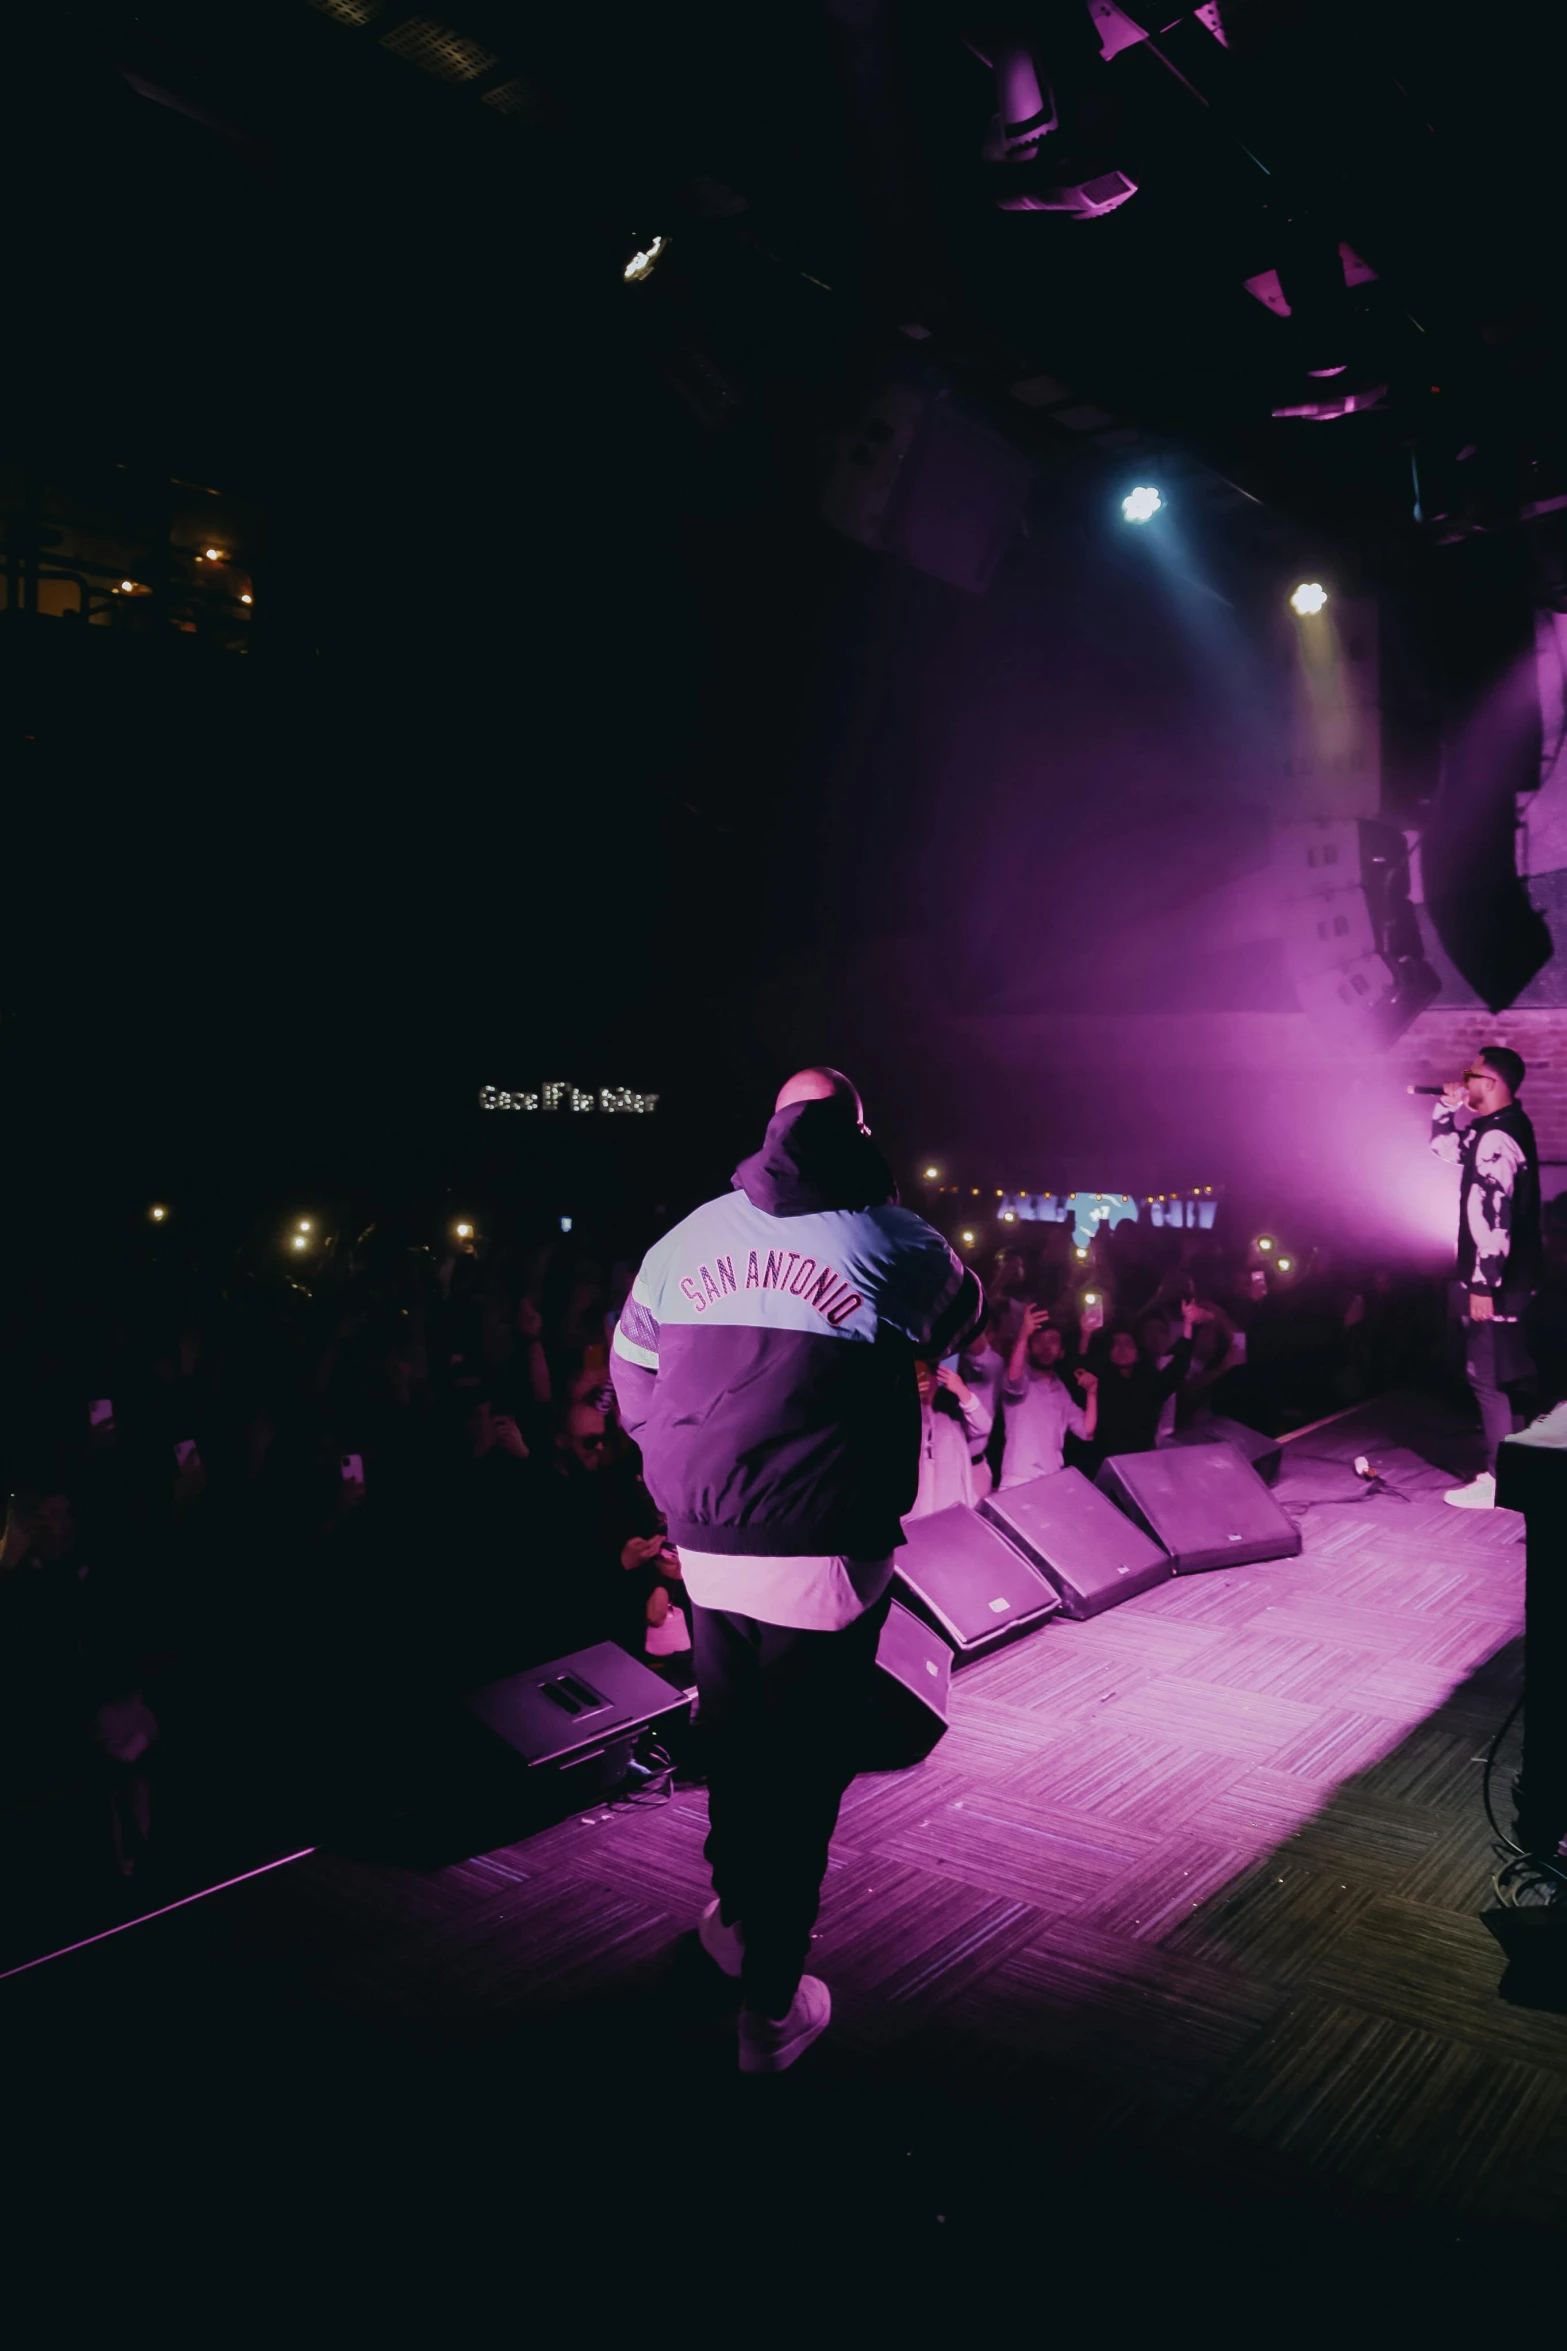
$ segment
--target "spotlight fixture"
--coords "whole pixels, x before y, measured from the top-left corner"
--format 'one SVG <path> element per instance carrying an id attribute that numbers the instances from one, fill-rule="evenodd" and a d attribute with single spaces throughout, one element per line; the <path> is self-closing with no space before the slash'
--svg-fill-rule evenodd
<path id="1" fill-rule="evenodd" d="M 1150 485 L 1136 486 L 1123 498 L 1121 504 L 1123 516 L 1128 523 L 1144 524 L 1163 508 L 1164 502 L 1158 489 Z"/>
<path id="2" fill-rule="evenodd" d="M 969 1247 L 974 1246 L 976 1237 L 972 1231 L 965 1230 L 960 1237 L 964 1246 Z"/>
<path id="3" fill-rule="evenodd" d="M 253 598 L 250 592 L 242 592 L 238 599 L 243 605 L 250 606 L 253 602 Z"/>
<path id="4" fill-rule="evenodd" d="M 297 1251 L 303 1251 L 308 1245 L 306 1234 L 296 1233 L 292 1238 L 292 1246 Z"/>
<path id="5" fill-rule="evenodd" d="M 473 1225 L 468 1222 L 458 1222 L 455 1227 L 456 1236 L 460 1241 L 473 1238 Z"/>
<path id="6" fill-rule="evenodd" d="M 308 1235 L 312 1229 L 312 1220 L 305 1218 L 298 1219 L 297 1229 L 300 1234 Z"/>
<path id="7" fill-rule="evenodd" d="M 933 1165 L 929 1165 L 924 1170 L 924 1177 L 926 1181 L 935 1181 L 939 1175 L 939 1168 Z"/>
<path id="8" fill-rule="evenodd" d="M 1300 616 L 1307 617 L 1319 614 L 1325 607 L 1328 601 L 1328 595 L 1324 586 L 1317 582 L 1303 582 L 1295 588 L 1289 599 L 1290 606 Z"/>
<path id="9" fill-rule="evenodd" d="M 1033 23 L 1021 21 L 1023 11 L 1001 10 L 1002 22 L 964 28 L 964 45 L 995 73 L 997 109 L 982 140 L 981 155 L 995 204 L 1008 211 L 1051 211 L 1090 220 L 1116 210 L 1137 192 L 1138 183 L 1121 165 L 1120 146 L 1125 137 L 1117 95 L 1102 86 L 1103 67 L 1123 47 L 1147 36 L 1113 5 L 1099 10 L 1058 9 L 1051 25 L 1048 57 L 1035 46 Z"/>
<path id="10" fill-rule="evenodd" d="M 168 1210 L 164 1205 L 153 1205 L 149 1210 L 150 1219 L 155 1223 L 161 1223 L 167 1220 Z"/>
<path id="11" fill-rule="evenodd" d="M 641 283 L 647 280 L 667 246 L 667 240 L 661 235 L 655 235 L 646 249 L 636 250 L 623 271 L 623 280 L 628 283 Z"/>
<path id="12" fill-rule="evenodd" d="M 209 546 L 204 551 L 205 560 L 212 562 L 222 562 L 226 559 L 223 552 L 218 548 Z"/>

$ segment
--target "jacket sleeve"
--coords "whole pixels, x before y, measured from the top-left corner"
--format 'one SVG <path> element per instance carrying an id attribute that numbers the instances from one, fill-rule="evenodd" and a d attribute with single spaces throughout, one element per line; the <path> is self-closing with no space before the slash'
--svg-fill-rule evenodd
<path id="1" fill-rule="evenodd" d="M 659 1367 L 660 1327 L 654 1307 L 657 1295 L 646 1260 L 621 1311 L 610 1350 L 611 1376 L 622 1426 L 633 1439 L 639 1439 L 650 1415 Z"/>
<path id="2" fill-rule="evenodd" d="M 1474 1271 L 1469 1286 L 1472 1292 L 1498 1292 L 1505 1283 L 1510 1255 L 1515 1178 L 1525 1156 L 1516 1139 L 1501 1129 L 1492 1129 L 1483 1134 L 1476 1148 L 1473 1178 L 1468 1194 L 1468 1224 L 1475 1251 Z"/>
<path id="3" fill-rule="evenodd" d="M 1175 1346 L 1166 1365 L 1155 1373 L 1154 1391 L 1161 1403 L 1180 1388 L 1186 1378 L 1191 1366 L 1194 1348 L 1193 1339 L 1183 1337 Z"/>
<path id="4" fill-rule="evenodd" d="M 1433 1112 L 1430 1145 L 1433 1154 L 1448 1164 L 1458 1165 L 1461 1158 L 1461 1133 L 1457 1121 L 1460 1114 L 1439 1101 Z"/>
<path id="5" fill-rule="evenodd" d="M 984 1293 L 972 1269 L 964 1266 L 940 1234 L 919 1219 L 910 1217 L 898 1252 L 895 1277 L 880 1308 L 882 1320 L 907 1338 L 921 1355 L 937 1361 L 958 1351 L 974 1336 L 984 1320 Z"/>

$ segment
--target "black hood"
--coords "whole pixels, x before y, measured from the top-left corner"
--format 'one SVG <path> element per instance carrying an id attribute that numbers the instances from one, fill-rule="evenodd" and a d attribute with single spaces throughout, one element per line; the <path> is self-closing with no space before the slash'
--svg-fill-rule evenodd
<path id="1" fill-rule="evenodd" d="M 853 1210 L 897 1201 L 897 1187 L 889 1166 L 871 1140 L 860 1133 L 843 1101 L 835 1099 L 805 1101 L 773 1114 L 762 1149 L 741 1162 L 731 1181 L 757 1208 L 770 1215 L 788 1217 L 834 1210 Z"/>

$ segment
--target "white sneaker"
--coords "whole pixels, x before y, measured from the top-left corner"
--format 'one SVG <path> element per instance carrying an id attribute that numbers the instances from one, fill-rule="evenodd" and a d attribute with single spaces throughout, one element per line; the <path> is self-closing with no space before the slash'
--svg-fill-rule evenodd
<path id="1" fill-rule="evenodd" d="M 829 1989 L 820 1979 L 805 1974 L 787 2014 L 779 2020 L 771 2018 L 757 2010 L 742 2006 L 739 2019 L 739 2069 L 748 2074 L 774 2074 L 788 2069 L 825 2030 L 832 2014 Z"/>
<path id="2" fill-rule="evenodd" d="M 727 1926 L 722 1923 L 720 1902 L 715 1898 L 702 1913 L 697 1930 L 702 1947 L 725 1976 L 737 1980 L 742 1974 L 744 1942 L 743 1931 L 739 1925 Z"/>
<path id="3" fill-rule="evenodd" d="M 1443 1497 L 1446 1503 L 1457 1508 L 1472 1509 L 1489 1509 L 1496 1505 L 1496 1479 L 1492 1472 L 1481 1472 L 1466 1486 L 1448 1491 Z"/>

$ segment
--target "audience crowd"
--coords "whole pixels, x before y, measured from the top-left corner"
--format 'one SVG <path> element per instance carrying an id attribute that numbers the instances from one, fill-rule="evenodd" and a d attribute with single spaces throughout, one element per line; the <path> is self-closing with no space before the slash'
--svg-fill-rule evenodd
<path id="1" fill-rule="evenodd" d="M 10 1287 L 0 1312 L 0 1435 L 7 1501 L 0 1547 L 0 1833 L 11 1850 L 65 1843 L 109 1881 L 156 1873 L 166 1795 L 194 1780 L 217 1806 L 243 1786 L 264 1842 L 268 1796 L 308 1785 L 313 1741 L 350 1692 L 375 1686 L 382 1717 L 600 1639 L 617 1641 L 682 1688 L 691 1681 L 689 1608 L 674 1551 L 614 1410 L 607 1350 L 642 1247 L 657 1228 L 562 1233 L 518 1217 L 436 1241 L 374 1228 L 351 1240 L 322 1223 L 216 1261 L 184 1248 L 172 1223 L 119 1264 L 72 1283 L 57 1266 Z M 916 1514 L 975 1500 L 989 1489 L 1162 1442 L 1217 1416 L 1280 1429 L 1396 1383 L 1441 1351 L 1436 1288 L 1309 1258 L 1285 1285 L 1245 1248 L 1125 1223 L 1079 1258 L 1065 1226 L 980 1265 L 990 1302 L 986 1330 L 962 1359 L 919 1367 L 922 1430 Z"/>

